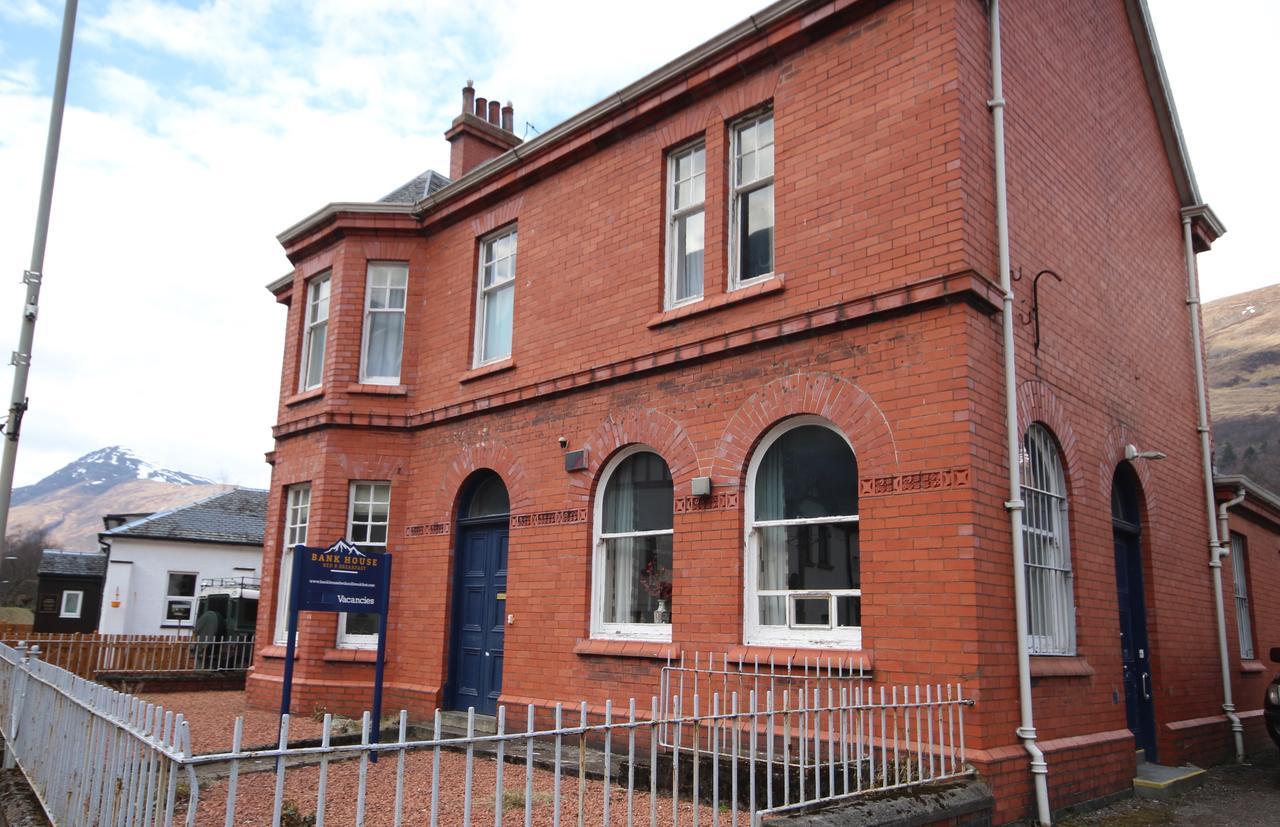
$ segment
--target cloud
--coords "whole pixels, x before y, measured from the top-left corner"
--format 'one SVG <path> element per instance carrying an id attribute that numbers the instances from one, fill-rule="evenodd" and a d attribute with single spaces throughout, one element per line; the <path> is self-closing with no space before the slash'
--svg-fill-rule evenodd
<path id="1" fill-rule="evenodd" d="M 5 4 L 0 4 L 0 18 L 13 23 L 44 27 L 59 25 L 61 18 L 61 11 L 55 11 L 50 5 L 38 0 L 7 0 Z"/>

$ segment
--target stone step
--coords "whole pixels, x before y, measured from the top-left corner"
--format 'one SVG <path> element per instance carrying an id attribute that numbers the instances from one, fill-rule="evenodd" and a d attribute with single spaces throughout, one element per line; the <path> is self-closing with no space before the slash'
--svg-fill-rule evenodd
<path id="1" fill-rule="evenodd" d="M 467 711 L 443 711 L 442 716 L 442 728 L 447 732 L 461 735 L 466 733 L 467 723 Z M 475 733 L 482 735 L 496 734 L 496 718 L 492 716 L 475 714 Z"/>
<path id="2" fill-rule="evenodd" d="M 1133 781 L 1134 794 L 1140 797 L 1165 800 L 1200 785 L 1207 776 L 1206 771 L 1193 765 L 1187 765 L 1179 767 L 1170 767 L 1143 761 L 1138 764 L 1137 773 Z"/>

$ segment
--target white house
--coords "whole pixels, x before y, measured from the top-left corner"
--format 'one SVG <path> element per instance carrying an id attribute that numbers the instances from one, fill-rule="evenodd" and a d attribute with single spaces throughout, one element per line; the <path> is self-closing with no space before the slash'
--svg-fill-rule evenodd
<path id="1" fill-rule="evenodd" d="M 236 489 L 186 505 L 136 519 L 100 533 L 99 540 L 109 551 L 99 627 L 101 633 L 132 634 L 178 634 L 194 625 L 198 592 L 205 581 L 253 579 L 260 577 L 267 492 L 249 489 Z"/>

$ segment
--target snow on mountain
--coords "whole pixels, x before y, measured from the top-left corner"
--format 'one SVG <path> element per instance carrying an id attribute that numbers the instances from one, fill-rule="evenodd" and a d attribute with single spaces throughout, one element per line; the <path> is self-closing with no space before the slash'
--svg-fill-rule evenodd
<path id="1" fill-rule="evenodd" d="M 158 466 L 140 457 L 130 449 L 119 446 L 111 446 L 88 453 L 34 484 L 13 490 L 12 504 L 17 505 L 47 493 L 75 486 L 91 487 L 96 490 L 106 490 L 125 482 L 136 480 L 149 480 L 180 485 L 205 485 L 213 482 L 205 477 Z"/>

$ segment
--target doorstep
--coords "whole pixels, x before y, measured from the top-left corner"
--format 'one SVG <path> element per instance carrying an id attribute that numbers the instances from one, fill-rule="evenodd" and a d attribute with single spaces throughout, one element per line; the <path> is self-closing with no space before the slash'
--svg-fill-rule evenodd
<path id="1" fill-rule="evenodd" d="M 1137 773 L 1133 780 L 1133 787 L 1135 796 L 1160 800 L 1165 800 L 1200 785 L 1206 779 L 1206 771 L 1191 764 L 1179 767 L 1170 767 L 1142 761 L 1137 764 Z"/>

